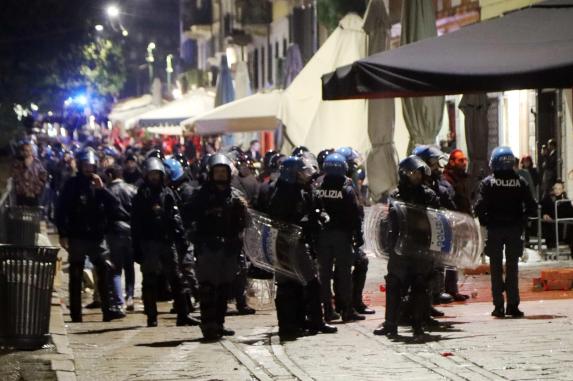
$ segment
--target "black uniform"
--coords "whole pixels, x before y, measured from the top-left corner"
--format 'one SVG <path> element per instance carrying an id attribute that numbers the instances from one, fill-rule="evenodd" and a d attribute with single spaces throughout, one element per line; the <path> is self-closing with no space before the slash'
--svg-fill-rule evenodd
<path id="1" fill-rule="evenodd" d="M 187 245 L 187 250 L 179 252 L 180 256 L 179 258 L 180 266 L 185 284 L 185 290 L 189 291 L 186 295 L 186 299 L 191 313 L 195 308 L 194 307 L 190 297 L 195 297 L 195 300 L 199 300 L 199 291 L 195 271 L 195 257 L 192 243 Z M 180 210 L 184 212 L 186 205 L 192 200 L 193 193 L 197 190 L 186 177 L 184 179 L 170 185 L 178 199 L 178 203 Z M 186 225 L 186 220 L 184 217 L 183 220 L 184 226 L 186 230 L 190 230 L 191 226 Z"/>
<path id="2" fill-rule="evenodd" d="M 193 234 L 193 240 L 197 264 L 197 277 L 199 284 L 201 319 L 201 326 L 205 337 L 219 336 L 224 330 L 224 324 L 227 307 L 227 301 L 231 293 L 232 285 L 238 271 L 238 263 L 242 248 L 242 233 L 246 226 L 248 216 L 245 202 L 235 194 L 230 187 L 223 189 L 218 188 L 210 179 L 198 190 L 194 193 L 190 201 L 186 206 L 184 216 L 186 223 L 194 225 Z"/>
<path id="3" fill-rule="evenodd" d="M 320 295 L 320 285 L 315 268 L 301 269 L 307 272 L 307 284 L 303 285 L 299 282 L 279 274 L 275 274 L 277 288 L 275 302 L 279 327 L 279 335 L 284 336 L 298 335 L 307 328 L 313 331 L 320 331 L 324 326 Z M 269 203 L 269 215 L 273 218 L 283 222 L 302 226 L 305 237 L 307 253 L 315 258 L 314 251 L 314 241 L 319 228 L 319 218 L 317 212 L 317 203 L 312 191 L 303 189 L 300 185 L 287 183 L 278 179 Z M 305 323 L 307 315 L 309 322 Z"/>
<path id="4" fill-rule="evenodd" d="M 111 314 L 109 270 L 111 266 L 108 248 L 104 238 L 109 222 L 108 217 L 117 219 L 121 218 L 121 210 L 118 201 L 108 189 L 95 189 L 91 183 L 91 179 L 80 173 L 66 181 L 59 197 L 56 213 L 57 225 L 60 238 L 68 238 L 69 254 L 68 260 L 70 265 L 69 289 L 70 299 L 70 313 L 72 320 L 78 322 L 82 320 L 81 296 L 84 262 L 86 254 L 95 266 L 99 280 L 98 289 L 101 297 L 104 320 Z"/>
<path id="5" fill-rule="evenodd" d="M 448 274 L 449 282 L 452 282 L 451 278 L 456 276 L 453 275 L 456 269 L 446 268 L 439 264 L 434 270 L 431 277 L 429 286 L 430 298 L 430 311 L 441 313 L 432 309 L 431 303 L 439 304 L 441 294 L 444 292 L 446 280 L 446 274 Z M 430 183 L 430 187 L 436 194 L 439 200 L 440 206 L 449 210 L 458 210 L 454 200 L 455 196 L 455 191 L 451 184 L 441 177 L 437 178 L 433 175 Z M 451 301 L 450 297 L 448 301 Z"/>
<path id="6" fill-rule="evenodd" d="M 329 221 L 323 227 L 318 236 L 317 249 L 321 287 L 321 298 L 327 315 L 332 308 L 331 282 L 333 277 L 333 264 L 335 269 L 334 274 L 337 307 L 346 315 L 353 313 L 352 282 L 351 270 L 354 262 L 354 246 L 361 246 L 363 242 L 362 235 L 362 224 L 363 210 L 359 204 L 354 190 L 346 177 L 326 175 L 317 186 L 316 192 L 318 200 L 329 217 Z"/>
<path id="7" fill-rule="evenodd" d="M 493 302 L 497 310 L 503 313 L 504 305 L 504 299 L 503 292 L 506 291 L 508 312 L 516 311 L 520 301 L 518 285 L 518 261 L 523 252 L 523 245 L 522 236 L 527 217 L 535 215 L 537 206 L 529 190 L 528 184 L 512 170 L 496 172 L 481 181 L 478 197 L 475 206 L 475 211 L 480 220 L 480 224 L 487 228 L 487 237 L 485 253 L 490 259 L 490 267 Z M 506 275 L 504 283 L 503 276 L 503 259 L 504 245 L 506 260 Z"/>
<path id="8" fill-rule="evenodd" d="M 185 296 L 183 277 L 179 266 L 178 253 L 186 250 L 183 225 L 181 219 L 176 197 L 171 189 L 161 186 L 155 187 L 145 183 L 139 189 L 133 201 L 131 225 L 134 256 L 140 263 L 143 276 L 142 290 L 145 312 L 148 318 L 148 325 L 153 326 L 157 321 L 158 279 L 162 271 L 166 273 L 174 296 L 176 309 L 178 317 L 178 323 L 183 324 L 188 314 L 188 307 Z"/>
<path id="9" fill-rule="evenodd" d="M 428 283 L 434 268 L 434 260 L 429 257 L 409 257 L 405 255 L 397 255 L 394 251 L 392 242 L 396 242 L 398 231 L 398 224 L 396 212 L 390 203 L 389 218 L 389 225 L 386 242 L 390 242 L 388 248 L 389 252 L 388 271 L 386 278 L 386 305 L 384 329 L 396 332 L 402 295 L 410 288 L 410 300 L 412 311 L 412 326 L 415 333 L 422 331 L 422 324 L 427 315 L 427 309 L 429 305 L 428 294 Z M 437 208 L 440 206 L 438 197 L 431 189 L 424 185 L 414 186 L 400 184 L 397 189 L 390 195 L 390 199 L 421 206 Z"/>

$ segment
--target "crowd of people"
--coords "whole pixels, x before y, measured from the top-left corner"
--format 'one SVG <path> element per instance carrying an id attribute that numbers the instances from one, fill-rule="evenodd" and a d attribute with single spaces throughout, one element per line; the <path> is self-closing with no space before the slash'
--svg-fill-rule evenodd
<path id="1" fill-rule="evenodd" d="M 339 319 L 345 322 L 365 319 L 364 315 L 376 313 L 361 300 L 368 268 L 362 228 L 365 208 L 373 202 L 389 202 L 390 208 L 386 242 L 395 242 L 398 228 L 392 206 L 393 199 L 427 207 L 451 209 L 477 217 L 489 231 L 485 252 L 490 258 L 495 309 L 492 316 L 521 316 L 517 283 L 517 262 L 523 251 L 522 235 L 525 217 L 535 214 L 537 209 L 531 184 L 520 175 L 519 162 L 508 147 L 499 147 L 493 152 L 490 164 L 492 175 L 484 179 L 476 191 L 467 172 L 468 158 L 462 150 L 455 149 L 448 155 L 432 145 L 417 146 L 411 155 L 400 162 L 398 187 L 380 200 L 371 200 L 365 180 L 365 171 L 360 154 L 350 147 L 324 150 L 315 155 L 304 147 L 297 147 L 287 156 L 273 150 L 260 155 L 258 142 L 253 141 L 247 153 L 236 147 L 215 152 L 211 147 L 201 156 L 189 157 L 178 151 L 166 158 L 160 148 L 145 149 L 129 147 L 122 152 L 106 145 L 35 145 L 29 142 L 21 143 L 13 174 L 17 203 L 26 206 L 44 205 L 47 216 L 57 227 L 61 246 L 69 252 L 69 305 L 72 322 L 81 322 L 83 272 L 87 256 L 93 265 L 104 322 L 119 319 L 134 308 L 134 262 L 140 263 L 142 276 L 142 298 L 148 327 L 157 327 L 157 302 L 170 293 L 177 326 L 199 325 L 206 340 L 234 334 L 225 324 L 228 301 L 234 298 L 239 314 L 254 314 L 246 299 L 247 278 L 252 265 L 243 248 L 243 234 L 249 223 L 249 208 L 264 213 L 273 219 L 302 227 L 309 262 L 304 272 L 304 283 L 276 272 L 276 308 L 280 336 L 285 339 L 316 333 L 335 333 L 338 329 L 329 323 Z M 468 298 L 457 289 L 457 268 L 447 268 L 431 259 L 397 255 L 389 245 L 385 322 L 373 333 L 390 336 L 396 335 L 399 321 L 411 323 L 415 338 L 424 335 L 424 329 L 439 323 L 433 317 L 444 315 L 432 305 L 455 300 L 462 301 Z M 525 158 L 521 161 L 522 171 L 532 172 L 531 158 Z M 563 198 L 557 183 L 547 197 Z M 504 245 L 506 258 L 506 276 L 504 281 L 502 267 Z M 198 305 L 200 318 L 192 316 Z M 507 295 L 507 309 L 504 304 L 504 291 Z M 126 283 L 122 288 L 122 272 Z"/>

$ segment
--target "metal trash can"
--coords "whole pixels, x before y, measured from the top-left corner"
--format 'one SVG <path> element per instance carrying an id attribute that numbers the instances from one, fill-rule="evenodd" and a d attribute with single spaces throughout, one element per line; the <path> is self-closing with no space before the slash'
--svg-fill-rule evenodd
<path id="1" fill-rule="evenodd" d="M 0 245 L 0 345 L 20 349 L 38 349 L 48 342 L 52 291 L 57 259 L 58 247 L 42 247 L 6 245 Z"/>
<path id="2" fill-rule="evenodd" d="M 12 244 L 26 246 L 34 246 L 36 243 L 36 237 L 39 232 L 40 234 L 40 225 L 42 214 L 42 208 L 38 207 L 12 206 L 7 209 L 6 214 L 6 227 L 7 243 Z"/>

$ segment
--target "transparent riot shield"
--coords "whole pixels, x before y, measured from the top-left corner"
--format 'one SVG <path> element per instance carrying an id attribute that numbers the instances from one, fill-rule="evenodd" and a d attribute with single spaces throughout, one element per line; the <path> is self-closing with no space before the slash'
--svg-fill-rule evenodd
<path id="1" fill-rule="evenodd" d="M 387 225 L 388 219 L 388 204 L 384 203 L 378 203 L 364 209 L 363 233 L 365 242 L 364 249 L 373 253 L 378 256 L 387 258 L 389 255 L 389 251 L 387 248 L 386 235 L 388 227 Z"/>
<path id="2" fill-rule="evenodd" d="M 370 247 L 377 255 L 388 256 L 389 251 L 393 250 L 397 255 L 414 256 L 433 256 L 435 260 L 444 265 L 460 267 L 467 267 L 477 264 L 483 249 L 483 240 L 479 225 L 474 218 L 466 214 L 448 210 L 427 208 L 396 201 L 392 201 L 392 207 L 395 212 L 392 216 L 395 220 L 391 224 L 388 204 L 378 204 L 372 207 L 367 213 L 364 224 L 365 234 Z M 397 230 L 394 234 L 387 234 L 391 225 Z"/>
<path id="3" fill-rule="evenodd" d="M 302 227 L 295 225 L 287 224 L 274 220 L 262 213 L 250 209 L 251 222 L 245 231 L 244 246 L 244 251 L 254 265 L 260 268 L 280 274 L 305 284 L 314 277 L 314 264 L 307 250 L 303 237 Z"/>

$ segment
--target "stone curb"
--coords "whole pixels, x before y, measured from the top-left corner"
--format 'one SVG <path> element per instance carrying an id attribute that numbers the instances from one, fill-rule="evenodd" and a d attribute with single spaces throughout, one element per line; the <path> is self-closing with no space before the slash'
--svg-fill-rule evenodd
<path id="1" fill-rule="evenodd" d="M 64 320 L 64 310 L 65 308 L 61 294 L 61 289 L 58 284 L 54 284 L 55 289 L 52 296 L 50 327 L 50 335 L 52 343 L 56 346 L 57 357 L 51 360 L 51 368 L 56 374 L 57 381 L 76 381 L 75 362 L 73 352 L 70 347 Z M 58 274 L 60 280 L 62 275 Z M 61 268 L 57 271 L 61 273 Z"/>

